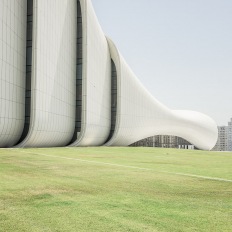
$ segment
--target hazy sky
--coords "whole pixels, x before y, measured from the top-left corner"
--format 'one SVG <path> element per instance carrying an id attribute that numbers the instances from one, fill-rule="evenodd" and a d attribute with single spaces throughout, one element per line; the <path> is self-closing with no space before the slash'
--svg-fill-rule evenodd
<path id="1" fill-rule="evenodd" d="M 97 15 L 104 32 L 114 41 L 129 65 L 147 89 L 160 101 L 172 109 L 186 109 L 199 111 L 210 116 L 220 125 L 226 124 L 232 116 L 232 0 L 92 0 Z"/>

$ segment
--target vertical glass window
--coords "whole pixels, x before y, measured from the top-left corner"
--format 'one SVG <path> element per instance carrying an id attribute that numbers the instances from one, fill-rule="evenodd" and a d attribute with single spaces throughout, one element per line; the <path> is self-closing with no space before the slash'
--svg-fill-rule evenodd
<path id="1" fill-rule="evenodd" d="M 73 137 L 71 143 L 72 143 L 77 140 L 78 134 L 79 133 L 81 132 L 82 108 L 82 67 L 83 63 L 82 60 L 83 56 L 82 51 L 83 47 L 82 40 L 82 18 L 80 1 L 78 0 L 77 3 L 77 51 L 76 70 L 76 102 L 75 129 Z"/>
<path id="2" fill-rule="evenodd" d="M 109 136 L 106 142 L 107 143 L 112 137 L 114 133 L 116 124 L 117 108 L 117 73 L 115 64 L 112 59 L 111 62 L 111 128 Z"/>
<path id="3" fill-rule="evenodd" d="M 24 129 L 20 139 L 18 143 L 22 142 L 26 137 L 28 133 L 30 124 L 31 103 L 31 80 L 32 60 L 32 54 L 33 26 L 33 0 L 28 0 L 27 3 L 27 35 L 26 54 L 26 80 L 25 99 L 25 116 Z"/>

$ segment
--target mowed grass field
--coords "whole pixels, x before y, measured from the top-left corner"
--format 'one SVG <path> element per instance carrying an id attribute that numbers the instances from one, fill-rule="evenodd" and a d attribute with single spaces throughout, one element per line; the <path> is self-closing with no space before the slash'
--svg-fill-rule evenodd
<path id="1" fill-rule="evenodd" d="M 113 148 L 101 147 L 99 148 L 61 148 L 39 149 L 0 149 L 0 232 L 6 232 L 10 231 L 17 232 L 26 231 L 30 232 L 51 231 L 107 231 L 167 231 L 172 232 L 187 231 L 215 231 L 232 232 L 232 153 L 149 148 Z"/>

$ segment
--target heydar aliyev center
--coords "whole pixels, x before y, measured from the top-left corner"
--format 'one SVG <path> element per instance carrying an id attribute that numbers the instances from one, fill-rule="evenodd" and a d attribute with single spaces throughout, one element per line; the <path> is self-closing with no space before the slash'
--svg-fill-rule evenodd
<path id="1" fill-rule="evenodd" d="M 214 121 L 206 115 L 197 112 L 180 110 L 171 110 L 155 99 L 143 86 L 124 60 L 113 41 L 105 36 L 98 22 L 90 0 L 0 0 L 0 147 L 46 147 L 69 146 L 127 146 L 144 138 L 155 135 L 175 135 L 185 139 L 200 149 L 211 150 L 217 141 L 217 127 Z"/>

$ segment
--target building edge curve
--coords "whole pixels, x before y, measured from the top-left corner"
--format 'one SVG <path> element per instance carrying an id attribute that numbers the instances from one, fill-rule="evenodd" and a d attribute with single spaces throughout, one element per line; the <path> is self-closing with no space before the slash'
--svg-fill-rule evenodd
<path id="1" fill-rule="evenodd" d="M 198 112 L 183 110 L 171 110 L 158 101 L 148 92 L 130 69 L 123 58 L 115 45 L 111 39 L 107 38 L 112 59 L 115 63 L 117 71 L 118 81 L 118 98 L 117 115 L 115 131 L 111 139 L 104 146 L 126 146 L 145 138 L 156 135 L 172 135 L 181 137 L 194 144 L 197 148 L 205 150 L 211 150 L 216 143 L 218 135 L 217 126 L 214 120 L 209 117 L 208 116 Z M 140 114 L 147 102 L 149 104 L 145 107 L 146 113 L 144 114 Z M 140 100 L 140 105 L 135 103 L 133 99 L 134 98 L 139 102 Z M 134 85 L 134 90 L 129 88 Z M 130 95 L 126 95 L 129 91 Z M 139 98 L 135 95 L 139 94 Z"/>

